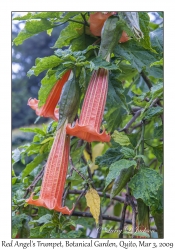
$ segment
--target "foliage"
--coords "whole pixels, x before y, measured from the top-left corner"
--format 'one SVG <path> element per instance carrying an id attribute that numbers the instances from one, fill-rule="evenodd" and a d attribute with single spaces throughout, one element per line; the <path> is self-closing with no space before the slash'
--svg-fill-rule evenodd
<path id="1" fill-rule="evenodd" d="M 22 145 L 12 151 L 13 170 L 12 175 L 12 237 L 29 238 L 86 238 L 97 237 L 91 233 L 95 227 L 101 223 L 101 219 L 110 207 L 110 216 L 120 216 L 123 206 L 120 202 L 127 198 L 130 205 L 126 210 L 130 222 L 138 199 L 155 219 L 153 226 L 158 226 L 158 234 L 162 236 L 163 192 L 163 29 L 162 24 L 154 25 L 150 22 L 148 12 L 139 12 L 138 17 L 141 31 L 144 36 L 136 37 L 132 22 L 128 24 L 126 20 L 120 12 L 110 17 L 110 23 L 115 19 L 115 41 L 104 32 L 101 40 L 92 34 L 89 25 L 89 12 L 30 12 L 22 17 L 17 17 L 13 20 L 25 21 L 25 26 L 13 40 L 15 49 L 23 45 L 21 53 L 25 57 L 27 52 L 23 53 L 25 46 L 28 51 L 30 40 L 33 44 L 30 50 L 37 44 L 41 42 L 40 34 L 45 42 L 47 37 L 54 38 L 51 52 L 48 45 L 44 45 L 46 53 L 36 54 L 35 65 L 30 65 L 30 69 L 25 65 L 26 74 L 30 77 L 38 76 L 41 83 L 40 90 L 37 88 L 40 107 L 45 103 L 55 83 L 70 68 L 74 74 L 74 78 L 68 81 L 64 87 L 64 91 L 58 104 L 60 111 L 60 118 L 59 122 L 54 121 L 39 127 L 20 128 L 23 133 L 32 133 L 32 141 Z M 34 197 L 38 198 L 42 182 L 43 170 L 53 143 L 56 130 L 63 124 L 68 117 L 70 123 L 75 121 L 80 115 L 84 98 L 92 72 L 100 68 L 104 68 L 109 71 L 109 78 L 107 98 L 101 129 L 105 128 L 111 135 L 111 141 L 103 143 L 99 142 L 87 142 L 71 136 L 70 154 L 71 158 L 67 175 L 64 201 L 66 206 L 71 207 L 75 203 L 75 210 L 70 217 L 45 208 L 28 205 L 25 200 L 32 191 L 35 193 Z M 103 224 L 108 228 L 117 228 L 121 225 L 114 218 L 109 221 L 103 220 Z M 118 43 L 123 28 L 131 38 L 126 43 Z M 107 234 L 102 230 L 100 237 L 119 238 L 119 233 Z M 19 162 L 24 166 L 21 174 L 17 173 L 16 167 Z M 134 237 L 150 237 L 150 234 L 137 232 Z M 105 61 L 106 53 L 102 53 L 110 50 L 110 61 Z M 123 238 L 132 238 L 131 234 L 124 232 Z M 61 30 L 60 34 L 54 33 L 56 29 Z M 90 217 L 83 219 L 83 213 Z M 30 87 L 25 87 L 28 94 Z M 140 222 L 137 217 L 137 223 L 140 227 Z M 112 44 L 106 49 L 108 42 Z M 112 37 L 114 32 L 109 32 Z"/>

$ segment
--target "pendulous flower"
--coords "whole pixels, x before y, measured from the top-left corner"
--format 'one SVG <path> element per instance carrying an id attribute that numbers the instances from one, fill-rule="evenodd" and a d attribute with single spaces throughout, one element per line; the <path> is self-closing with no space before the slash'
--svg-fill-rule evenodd
<path id="1" fill-rule="evenodd" d="M 91 78 L 88 88 L 86 92 L 79 120 L 79 123 L 77 119 L 75 126 L 73 127 L 72 128 L 70 124 L 68 124 L 66 130 L 67 134 L 78 137 L 89 142 L 95 141 L 108 142 L 110 141 L 110 135 L 108 135 L 103 129 L 103 133 L 99 133 L 104 111 L 107 96 L 108 84 L 108 70 L 100 68 L 100 69 L 94 71 Z"/>
<path id="2" fill-rule="evenodd" d="M 38 106 L 39 100 L 35 99 L 29 98 L 27 105 L 28 105 L 33 109 L 35 110 L 37 115 L 40 116 L 49 117 L 53 119 L 54 120 L 58 121 L 58 108 L 56 108 L 56 104 L 57 105 L 60 98 L 61 93 L 63 86 L 67 81 L 70 75 L 71 71 L 72 70 L 68 70 L 63 76 L 62 78 L 58 80 L 52 89 L 47 99 L 45 104 L 40 108 Z"/>
<path id="3" fill-rule="evenodd" d="M 66 135 L 66 133 L 67 119 L 66 121 L 62 127 L 57 131 L 49 156 L 46 166 L 41 188 L 39 199 L 35 200 L 33 198 L 34 193 L 32 193 L 30 197 L 25 201 L 29 204 L 38 206 L 42 206 L 51 210 L 55 210 L 62 213 L 62 214 L 66 214 L 70 215 L 74 209 L 70 210 L 69 209 L 69 208 L 65 206 L 63 208 L 62 203 L 62 197 L 63 195 L 66 178 L 68 166 L 69 157 L 70 143 L 70 136 Z"/>

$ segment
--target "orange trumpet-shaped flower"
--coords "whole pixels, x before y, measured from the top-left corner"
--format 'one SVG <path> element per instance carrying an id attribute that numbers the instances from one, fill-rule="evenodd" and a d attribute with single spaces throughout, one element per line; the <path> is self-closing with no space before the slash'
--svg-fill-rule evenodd
<path id="1" fill-rule="evenodd" d="M 115 12 L 105 12 L 107 13 L 101 12 L 97 12 L 93 14 L 90 14 L 90 17 L 88 21 L 89 21 L 90 25 L 90 30 L 93 35 L 97 36 L 101 36 L 101 32 L 104 24 L 107 19 L 111 16 L 117 13 Z M 119 43 L 123 43 L 129 40 L 129 38 L 126 32 L 124 30 L 122 33 L 121 39 L 120 37 Z"/>
<path id="2" fill-rule="evenodd" d="M 58 80 L 52 89 L 47 99 L 45 104 L 40 108 L 38 106 L 39 100 L 35 99 L 29 98 L 27 105 L 28 105 L 33 109 L 35 110 L 37 115 L 40 116 L 49 117 L 57 121 L 58 119 L 58 108 L 56 108 L 56 106 L 60 98 L 61 93 L 63 86 L 67 81 L 70 75 L 71 71 L 72 70 L 68 70 L 63 76 L 62 78 Z"/>
<path id="3" fill-rule="evenodd" d="M 104 131 L 101 133 L 99 133 L 106 101 L 107 96 L 108 82 L 108 71 L 105 69 L 100 68 L 100 69 L 94 71 L 91 78 L 85 97 L 82 108 L 80 116 L 79 123 L 77 120 L 75 126 L 73 127 L 72 128 L 70 124 L 68 124 L 66 130 L 67 134 L 78 137 L 89 142 L 95 141 L 108 142 L 110 141 L 110 136 Z"/>
<path id="4" fill-rule="evenodd" d="M 70 211 L 68 207 L 62 207 L 62 197 L 63 195 L 67 172 L 68 167 L 69 155 L 70 141 L 70 137 L 66 135 L 66 131 L 67 121 L 66 121 L 63 127 L 62 127 L 57 131 L 55 139 L 50 152 L 45 171 L 42 183 L 39 199 L 35 200 L 33 198 L 33 192 L 31 195 L 26 201 L 29 204 L 38 206 L 42 206 L 51 210 L 55 210 L 62 213 L 62 214 L 66 214 L 70 215 L 72 213 L 73 209 L 71 210 Z"/>

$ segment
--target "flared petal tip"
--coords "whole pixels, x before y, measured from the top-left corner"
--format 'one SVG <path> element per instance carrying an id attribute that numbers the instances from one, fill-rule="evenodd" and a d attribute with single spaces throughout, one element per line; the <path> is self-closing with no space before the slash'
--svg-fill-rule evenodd
<path id="1" fill-rule="evenodd" d="M 57 206 L 57 205 L 53 207 L 54 206 L 52 206 L 47 202 L 45 202 L 47 201 L 40 198 L 36 200 L 33 199 L 33 197 L 34 193 L 32 193 L 30 197 L 27 199 L 26 200 L 26 201 L 29 205 L 40 206 L 44 207 L 50 210 L 54 210 L 58 212 L 61 212 L 62 214 L 71 215 L 74 209 L 74 205 L 73 203 L 73 207 L 70 211 L 69 209 L 66 205 L 65 207 Z"/>
<path id="2" fill-rule="evenodd" d="M 66 133 L 72 136 L 75 136 L 80 138 L 88 142 L 98 141 L 103 142 L 110 142 L 110 135 L 105 132 L 105 130 L 104 129 L 102 133 L 98 133 L 95 128 L 89 125 L 79 125 L 78 122 L 77 120 L 76 123 L 74 127 L 71 127 L 71 126 L 69 123 L 66 128 Z"/>
<path id="3" fill-rule="evenodd" d="M 71 210 L 67 207 L 68 206 L 62 207 L 57 206 L 53 209 L 56 210 L 58 212 L 62 212 L 60 213 L 67 215 L 71 215 L 74 209 L 74 204 L 73 207 Z"/>
<path id="4" fill-rule="evenodd" d="M 26 200 L 27 203 L 31 205 L 40 206 L 46 207 L 44 205 L 44 203 L 42 199 L 39 199 L 41 198 L 35 200 L 33 199 L 34 193 L 32 193 L 30 197 L 27 199 Z"/>

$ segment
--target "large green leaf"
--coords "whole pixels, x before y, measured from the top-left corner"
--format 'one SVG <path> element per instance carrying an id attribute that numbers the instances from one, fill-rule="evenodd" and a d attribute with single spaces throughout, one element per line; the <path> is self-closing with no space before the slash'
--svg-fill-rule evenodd
<path id="1" fill-rule="evenodd" d="M 13 41 L 16 46 L 22 44 L 24 40 L 25 40 L 30 37 L 43 31 L 45 31 L 54 27 L 54 25 L 49 21 L 45 19 L 41 19 L 43 20 L 35 20 L 27 21 L 24 28 Z"/>
<path id="2" fill-rule="evenodd" d="M 111 190 L 110 197 L 111 199 L 119 193 L 126 185 L 130 179 L 134 172 L 134 167 L 132 166 L 128 168 L 123 168 L 118 174 L 118 172 L 116 173 L 117 175 L 115 179 Z"/>
<path id="3" fill-rule="evenodd" d="M 160 162 L 163 162 L 163 144 L 161 144 L 155 147 L 153 147 L 153 154 L 158 158 L 156 159 Z"/>
<path id="4" fill-rule="evenodd" d="M 155 62 L 159 59 L 157 55 L 149 50 L 144 48 L 135 41 L 134 40 L 130 40 L 129 42 L 122 44 L 118 44 L 115 49 L 114 52 L 116 57 L 126 60 L 130 62 L 133 68 L 137 69 L 140 73 L 141 72 L 143 68 L 149 69 L 151 63 Z"/>
<path id="5" fill-rule="evenodd" d="M 117 161 L 112 164 L 111 165 L 109 169 L 109 172 L 106 178 L 105 186 L 105 190 L 111 182 L 119 176 L 122 170 L 130 168 L 132 166 L 136 166 L 137 164 L 136 162 L 132 160 L 133 161 L 125 160 L 127 159 L 122 159 L 118 161 Z"/>
<path id="6" fill-rule="evenodd" d="M 151 44 L 149 32 L 149 24 L 150 20 L 149 15 L 145 12 L 138 12 L 139 14 L 139 19 L 140 27 L 144 35 L 144 38 L 140 40 L 140 44 L 146 49 L 148 49 L 153 52 L 157 52 L 151 47 Z"/>
<path id="7" fill-rule="evenodd" d="M 83 24 L 77 23 L 76 22 L 77 21 L 83 22 L 83 19 L 81 15 L 79 15 L 74 17 L 71 19 L 76 21 L 74 22 L 72 21 L 70 21 L 68 26 L 64 29 L 61 32 L 59 37 L 56 42 L 54 46 L 54 48 L 63 48 L 61 47 L 66 46 L 70 45 L 70 42 L 74 39 L 81 35 L 82 35 L 83 31 Z"/>
<path id="8" fill-rule="evenodd" d="M 135 157 L 135 153 L 134 150 L 127 147 L 121 147 L 123 148 L 119 151 L 125 156 L 123 157 L 127 159 L 130 158 L 134 158 Z"/>
<path id="9" fill-rule="evenodd" d="M 28 164 L 27 164 L 25 168 L 22 172 L 22 177 L 24 180 L 24 176 L 25 177 L 29 174 L 30 174 L 31 171 L 41 163 L 42 163 L 45 158 L 46 158 L 47 154 L 40 154 L 36 156 L 33 161 L 32 161 Z"/>
<path id="10" fill-rule="evenodd" d="M 77 113 L 80 100 L 80 89 L 79 84 L 74 75 L 70 80 L 67 81 L 65 85 L 60 99 L 59 112 L 59 116 L 58 129 L 62 126 L 64 122 L 68 119 L 68 123 L 72 123 Z"/>
<path id="11" fill-rule="evenodd" d="M 123 88 L 122 87 L 122 83 L 116 79 L 115 78 L 113 74 L 111 77 L 110 75 L 108 86 L 108 91 L 107 100 L 106 104 L 108 112 L 105 115 L 105 119 L 107 123 L 107 130 L 110 132 L 112 132 L 119 127 L 121 123 L 124 116 L 125 115 L 126 115 L 128 111 L 128 107 L 126 101 Z"/>
<path id="12" fill-rule="evenodd" d="M 151 32 L 150 31 L 150 36 L 152 47 L 153 48 L 158 52 L 159 56 L 158 60 L 159 58 L 159 61 L 162 57 L 163 53 L 163 46 L 164 42 L 163 35 L 163 28 L 159 28 L 155 30 Z"/>
<path id="13" fill-rule="evenodd" d="M 113 137 L 114 141 L 123 146 L 125 146 L 126 144 L 126 146 L 131 144 L 131 143 L 127 135 L 124 134 L 124 132 L 118 132 L 116 129 L 112 135 L 112 139 Z"/>
<path id="14" fill-rule="evenodd" d="M 158 194 L 159 190 L 159 188 L 162 184 L 163 180 L 162 176 L 156 171 L 152 169 L 148 168 L 141 168 L 135 176 L 134 174 L 134 176 L 129 183 L 129 187 L 131 188 L 133 196 L 137 199 L 142 199 L 144 203 L 148 206 L 155 207 L 160 203 Z"/>
<path id="15" fill-rule="evenodd" d="M 35 65 L 37 66 L 33 66 L 28 72 L 27 75 L 30 77 L 32 75 L 38 76 L 41 72 L 45 70 L 50 69 L 57 66 L 61 63 L 61 59 L 54 55 L 51 56 L 42 58 L 37 58 L 35 61 Z"/>
<path id="16" fill-rule="evenodd" d="M 36 133 L 41 135 L 45 136 L 45 132 L 41 129 L 36 127 L 37 128 L 20 128 L 21 131 L 26 132 Z"/>
<path id="17" fill-rule="evenodd" d="M 19 16 L 12 19 L 14 20 L 21 20 L 36 19 L 51 18 L 60 18 L 63 13 L 64 12 L 57 12 L 52 11 L 48 12 L 29 12 L 25 15 L 23 16 Z"/>
<path id="18" fill-rule="evenodd" d="M 123 154 L 121 152 L 121 148 L 122 147 L 118 146 L 114 148 L 110 148 L 101 156 L 96 157 L 95 162 L 95 164 L 99 165 L 101 167 L 105 166 L 108 167 L 113 163 L 119 160 L 123 157 Z"/>

